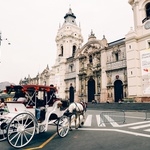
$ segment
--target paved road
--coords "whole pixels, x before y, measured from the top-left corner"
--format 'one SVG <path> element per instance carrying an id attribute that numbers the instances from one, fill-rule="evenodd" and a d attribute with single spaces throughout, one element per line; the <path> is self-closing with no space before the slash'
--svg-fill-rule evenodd
<path id="1" fill-rule="evenodd" d="M 74 150 L 78 149 L 87 150 L 101 150 L 99 149 L 106 150 L 142 150 L 140 149 L 149 150 L 150 148 L 150 119 L 145 120 L 145 112 L 133 112 L 135 111 L 129 112 L 125 112 L 125 119 L 126 117 L 125 123 L 123 123 L 124 119 L 123 118 L 123 113 L 121 112 L 104 111 L 92 110 L 88 110 L 86 116 L 85 126 L 77 130 L 70 131 L 68 135 L 64 138 L 60 138 L 56 133 L 56 127 L 54 126 L 50 126 L 50 128 L 48 132 L 36 135 L 32 141 L 23 149 L 41 149 L 41 148 L 45 150 L 70 150 L 70 149 Z M 1 143 L 1 147 L 2 146 L 4 150 L 13 150 L 13 148 L 9 146 L 9 145 L 6 141 Z M 100 116 L 100 114 L 104 114 Z"/>
<path id="2" fill-rule="evenodd" d="M 113 131 L 122 133 L 126 134 L 139 136 L 146 137 L 150 138 L 150 118 L 147 118 L 147 120 L 145 120 L 146 116 L 145 112 L 137 112 L 139 111 L 133 112 L 135 111 L 127 112 L 123 112 L 105 111 L 101 111 L 89 110 L 87 113 L 87 118 L 83 128 L 80 130 L 88 130 L 107 131 Z M 125 120 L 124 118 L 125 116 Z"/>

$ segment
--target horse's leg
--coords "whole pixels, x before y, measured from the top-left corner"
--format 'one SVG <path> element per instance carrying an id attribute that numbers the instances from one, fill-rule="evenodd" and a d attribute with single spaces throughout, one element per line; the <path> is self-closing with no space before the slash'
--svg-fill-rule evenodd
<path id="1" fill-rule="evenodd" d="M 79 129 L 78 128 L 77 124 L 78 114 L 75 114 L 75 129 Z"/>
<path id="2" fill-rule="evenodd" d="M 82 120 L 81 125 L 84 125 L 85 119 L 85 112 L 83 112 L 82 115 L 83 119 Z"/>
<path id="3" fill-rule="evenodd" d="M 68 130 L 72 131 L 71 123 L 71 119 L 72 115 L 70 115 L 69 118 L 69 127 L 70 129 Z"/>
<path id="4" fill-rule="evenodd" d="M 78 113 L 76 119 L 76 128 L 77 130 L 80 126 L 80 113 Z M 78 122 L 77 123 L 77 121 L 78 121 Z"/>
<path id="5" fill-rule="evenodd" d="M 83 113 L 83 122 L 85 122 L 85 110 Z"/>
<path id="6" fill-rule="evenodd" d="M 80 124 L 81 121 L 81 117 L 80 119 L 81 115 L 80 113 L 79 115 L 79 129 L 81 126 L 81 122 Z"/>

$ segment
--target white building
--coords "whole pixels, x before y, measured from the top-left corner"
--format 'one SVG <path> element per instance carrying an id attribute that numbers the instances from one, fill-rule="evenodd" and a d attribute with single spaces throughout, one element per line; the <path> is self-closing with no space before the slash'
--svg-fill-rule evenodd
<path id="1" fill-rule="evenodd" d="M 77 101 L 83 99 L 90 102 L 94 99 L 100 102 L 105 102 L 108 100 L 112 102 L 117 102 L 121 99 L 133 98 L 137 101 L 150 101 L 150 0 L 129 0 L 129 4 L 130 4 L 133 11 L 134 29 L 132 29 L 126 34 L 124 38 L 108 43 L 104 35 L 101 40 L 98 40 L 92 30 L 87 41 L 83 46 L 83 39 L 80 26 L 77 25 L 76 21 L 76 17 L 70 8 L 68 13 L 64 17 L 64 21 L 63 25 L 59 28 L 56 36 L 57 54 L 55 63 L 50 71 L 47 65 L 46 69 L 42 73 L 37 75 L 37 77 L 31 79 L 27 78 L 28 83 L 34 83 L 38 84 L 45 83 L 46 85 L 53 84 L 58 87 L 59 96 L 64 99 L 69 99 L 71 96 L 73 100 Z"/>
<path id="2" fill-rule="evenodd" d="M 76 21 L 76 17 L 72 12 L 71 7 L 64 17 L 64 22 L 63 24 L 58 30 L 56 37 L 57 53 L 55 64 L 52 68 L 53 75 L 51 73 L 50 82 L 51 83 L 58 87 L 59 94 L 63 99 L 66 98 L 65 92 L 66 86 L 65 79 L 69 70 L 73 73 L 72 74 L 76 73 L 76 63 L 74 62 L 69 66 L 66 65 L 67 59 L 74 56 L 78 48 L 79 49 L 81 47 L 83 40 L 83 38 L 81 34 L 81 30 L 80 27 L 77 26 Z M 75 86 L 75 82 L 74 81 L 73 86 Z"/>
<path id="3" fill-rule="evenodd" d="M 149 95 L 150 97 L 150 0 L 129 0 L 129 3 L 132 7 L 134 18 L 134 31 L 132 28 L 131 31 L 125 36 L 126 38 L 126 47 L 127 63 L 127 67 L 128 85 L 128 95 L 131 97 L 136 97 L 140 99 L 138 100 L 150 100 Z M 147 53 L 147 59 L 144 58 L 143 53 Z M 144 69 L 148 69 L 145 72 Z"/>

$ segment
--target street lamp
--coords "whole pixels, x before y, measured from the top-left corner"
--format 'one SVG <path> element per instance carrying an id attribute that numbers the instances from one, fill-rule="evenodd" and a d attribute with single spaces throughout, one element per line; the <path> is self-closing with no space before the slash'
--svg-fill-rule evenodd
<path id="1" fill-rule="evenodd" d="M 6 39 L 2 39 L 1 35 L 2 33 L 0 31 L 0 45 L 1 47 L 1 42 L 4 40 L 8 41 L 8 46 L 9 45 L 11 44 L 8 40 L 6 37 Z"/>
<path id="2" fill-rule="evenodd" d="M 3 40 L 7 40 L 8 41 L 8 45 L 12 44 L 9 42 L 7 38 L 6 39 L 2 39 L 1 35 L 1 31 L 0 33 L 0 45 L 1 47 L 1 43 Z M 0 53 L 0 58 L 1 56 L 1 51 Z M 1 60 L 0 62 L 1 64 Z"/>

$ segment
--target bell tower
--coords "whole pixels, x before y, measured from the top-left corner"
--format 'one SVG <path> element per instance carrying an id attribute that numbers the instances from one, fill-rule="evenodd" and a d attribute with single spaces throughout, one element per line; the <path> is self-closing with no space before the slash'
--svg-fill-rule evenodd
<path id="1" fill-rule="evenodd" d="M 72 57 L 75 53 L 76 50 L 80 47 L 83 42 L 83 38 L 81 34 L 81 30 L 80 27 L 77 26 L 76 21 L 76 17 L 73 12 L 72 14 L 72 10 L 71 7 L 64 17 L 64 22 L 62 26 L 60 26 L 59 30 L 58 30 L 56 38 L 57 50 L 57 59 L 64 62 L 66 58 Z"/>
<path id="2" fill-rule="evenodd" d="M 128 0 L 129 4 L 130 4 L 133 11 L 134 29 L 132 27 L 131 30 L 125 35 L 126 41 L 126 47 L 127 63 L 128 83 L 128 96 L 130 97 L 134 97 L 141 100 L 142 98 L 150 96 L 150 0 Z"/>
<path id="3" fill-rule="evenodd" d="M 57 84 L 59 95 L 60 97 L 65 98 L 65 83 L 64 78 L 65 80 L 66 67 L 66 63 L 68 58 L 73 57 L 75 56 L 76 52 L 81 46 L 83 42 L 83 38 L 81 33 L 81 29 L 80 26 L 77 25 L 76 21 L 76 17 L 72 11 L 72 10 L 70 7 L 69 10 L 64 17 L 64 22 L 62 26 L 60 25 L 55 39 L 57 47 L 57 54 L 55 64 L 53 68 L 55 68 L 55 75 L 54 80 L 56 85 Z"/>

